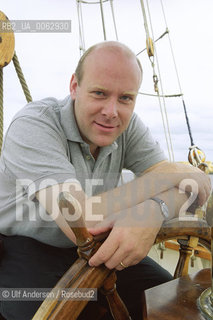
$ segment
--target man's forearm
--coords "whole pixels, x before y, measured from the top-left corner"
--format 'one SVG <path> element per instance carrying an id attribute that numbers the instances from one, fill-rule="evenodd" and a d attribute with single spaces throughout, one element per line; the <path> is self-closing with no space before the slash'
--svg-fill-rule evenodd
<path id="1" fill-rule="evenodd" d="M 109 215 L 113 213 L 120 212 L 125 209 L 132 208 L 154 196 L 158 196 L 164 200 L 167 204 L 168 200 L 170 203 L 172 198 L 175 203 L 178 211 L 180 210 L 178 203 L 176 203 L 177 199 L 182 199 L 187 200 L 187 196 L 183 193 L 182 196 L 175 187 L 179 182 L 180 178 L 178 173 L 172 173 L 175 167 L 175 164 L 165 163 L 158 166 L 151 171 L 149 171 L 142 176 L 137 178 L 130 182 L 101 194 L 97 195 L 94 202 L 94 197 L 89 198 L 86 200 L 85 213 L 85 219 L 88 223 L 90 220 L 96 221 L 101 220 L 95 218 L 102 216 L 102 219 Z M 92 216 L 91 213 L 91 207 L 92 209 Z M 175 213 L 171 215 L 175 216 Z M 87 206 L 88 202 L 90 205 Z M 93 202 L 92 206 L 91 202 Z M 176 196 L 175 198 L 174 193 Z"/>
<path id="2" fill-rule="evenodd" d="M 151 199 L 147 199 L 147 200 L 132 207 L 127 209 L 124 209 L 120 211 L 115 213 L 111 212 L 109 214 L 105 219 L 111 221 L 113 226 L 115 221 L 123 226 L 129 227 L 138 226 L 151 228 L 155 228 L 159 229 L 161 225 L 164 220 L 159 204 Z M 164 192 L 157 195 L 158 198 L 162 200 L 167 204 L 169 211 L 169 220 L 179 216 L 179 212 L 180 213 L 183 206 L 187 204 L 188 198 L 186 194 L 182 193 L 181 194 L 177 188 L 173 188 L 169 190 Z"/>
<path id="3" fill-rule="evenodd" d="M 59 226 L 68 233 L 69 226 L 70 222 L 58 211 L 57 201 L 58 196 L 61 191 L 67 191 L 71 193 L 73 197 L 79 204 L 82 209 L 83 217 L 88 227 L 93 227 L 98 222 L 105 219 L 108 216 L 115 213 L 120 212 L 129 208 L 133 208 L 139 204 L 144 202 L 154 196 L 159 196 L 168 204 L 171 212 L 173 206 L 176 210 L 176 213 L 172 214 L 172 216 L 176 215 L 180 208 L 179 204 L 170 204 L 172 201 L 176 203 L 177 199 L 184 198 L 182 204 L 187 200 L 187 196 L 184 194 L 179 194 L 178 190 L 172 191 L 174 187 L 178 185 L 182 178 L 187 177 L 188 166 L 181 168 L 182 171 L 179 175 L 178 171 L 179 165 L 171 163 L 167 163 L 163 162 L 151 168 L 142 176 L 126 184 L 98 195 L 97 196 L 87 197 L 79 184 L 71 184 L 67 183 L 55 186 L 39 191 L 36 196 L 44 207 L 50 214 L 56 211 L 56 217 L 58 212 L 58 221 L 56 221 Z M 194 173 L 192 169 L 189 168 L 189 173 Z M 176 194 L 176 197 L 171 195 Z"/>

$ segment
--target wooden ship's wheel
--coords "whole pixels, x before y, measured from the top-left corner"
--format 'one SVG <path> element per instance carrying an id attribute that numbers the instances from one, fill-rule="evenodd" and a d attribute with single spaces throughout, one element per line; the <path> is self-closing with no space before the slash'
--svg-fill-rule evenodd
<path id="1" fill-rule="evenodd" d="M 104 265 L 97 267 L 90 267 L 87 262 L 100 246 L 107 236 L 107 234 L 100 237 L 93 238 L 91 234 L 87 231 L 81 217 L 73 224 L 72 228 L 77 240 L 79 259 L 75 262 L 51 291 L 51 295 L 56 297 L 56 294 L 65 288 L 69 291 L 76 291 L 80 288 L 93 288 L 100 289 L 105 294 L 108 301 L 111 312 L 115 320 L 122 320 L 131 319 L 127 309 L 116 291 L 116 276 L 115 271 L 107 269 Z M 206 248 L 210 249 L 211 230 L 206 221 L 200 219 L 196 219 L 189 221 L 179 221 L 175 219 L 166 223 L 159 232 L 156 239 L 156 243 L 176 238 L 185 241 L 185 245 L 181 247 L 179 260 L 174 277 L 180 277 L 185 273 L 189 262 L 188 257 L 193 248 L 189 242 L 191 237 L 198 239 Z M 74 320 L 78 318 L 89 300 L 79 301 L 60 299 L 60 294 L 54 299 L 45 299 L 32 320 L 39 320 L 43 319 L 54 320 Z M 66 192 L 60 194 L 59 203 L 60 210 L 64 208 L 68 209 L 70 214 L 73 214 L 73 204 L 72 197 Z M 95 319 L 99 319 L 98 314 L 100 317 L 105 310 L 96 308 L 91 312 L 99 312 Z M 209 208 L 213 205 L 211 201 Z"/>

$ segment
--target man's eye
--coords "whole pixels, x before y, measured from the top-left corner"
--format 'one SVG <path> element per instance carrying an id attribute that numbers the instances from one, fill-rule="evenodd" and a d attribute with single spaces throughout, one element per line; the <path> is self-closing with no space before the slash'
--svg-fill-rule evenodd
<path id="1" fill-rule="evenodd" d="M 105 94 L 103 92 L 99 91 L 94 91 L 95 95 L 99 96 L 103 96 Z"/>
<path id="2" fill-rule="evenodd" d="M 126 101 L 130 101 L 133 99 L 131 97 L 127 96 L 123 95 L 125 96 L 121 96 L 120 99 L 121 100 Z"/>

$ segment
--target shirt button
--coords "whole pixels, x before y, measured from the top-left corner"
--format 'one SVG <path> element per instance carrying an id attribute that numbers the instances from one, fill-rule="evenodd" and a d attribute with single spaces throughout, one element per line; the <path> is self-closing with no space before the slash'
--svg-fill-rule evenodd
<path id="1" fill-rule="evenodd" d="M 91 159 L 91 156 L 90 155 L 86 155 L 86 159 L 89 160 Z"/>

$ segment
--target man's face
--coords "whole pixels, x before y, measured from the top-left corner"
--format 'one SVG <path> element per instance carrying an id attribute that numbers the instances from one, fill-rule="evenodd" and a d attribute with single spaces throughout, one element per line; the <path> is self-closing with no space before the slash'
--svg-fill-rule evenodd
<path id="1" fill-rule="evenodd" d="M 141 74 L 136 61 L 133 57 L 130 57 L 121 52 L 114 52 L 102 48 L 92 53 L 85 59 L 83 67 L 83 77 L 79 86 L 75 75 L 72 76 L 70 87 L 71 96 L 75 103 L 75 115 L 79 130 L 84 141 L 88 143 L 92 154 L 94 154 L 98 147 L 102 147 L 112 144 L 121 133 L 127 128 L 135 105 L 136 97 L 141 81 Z"/>

